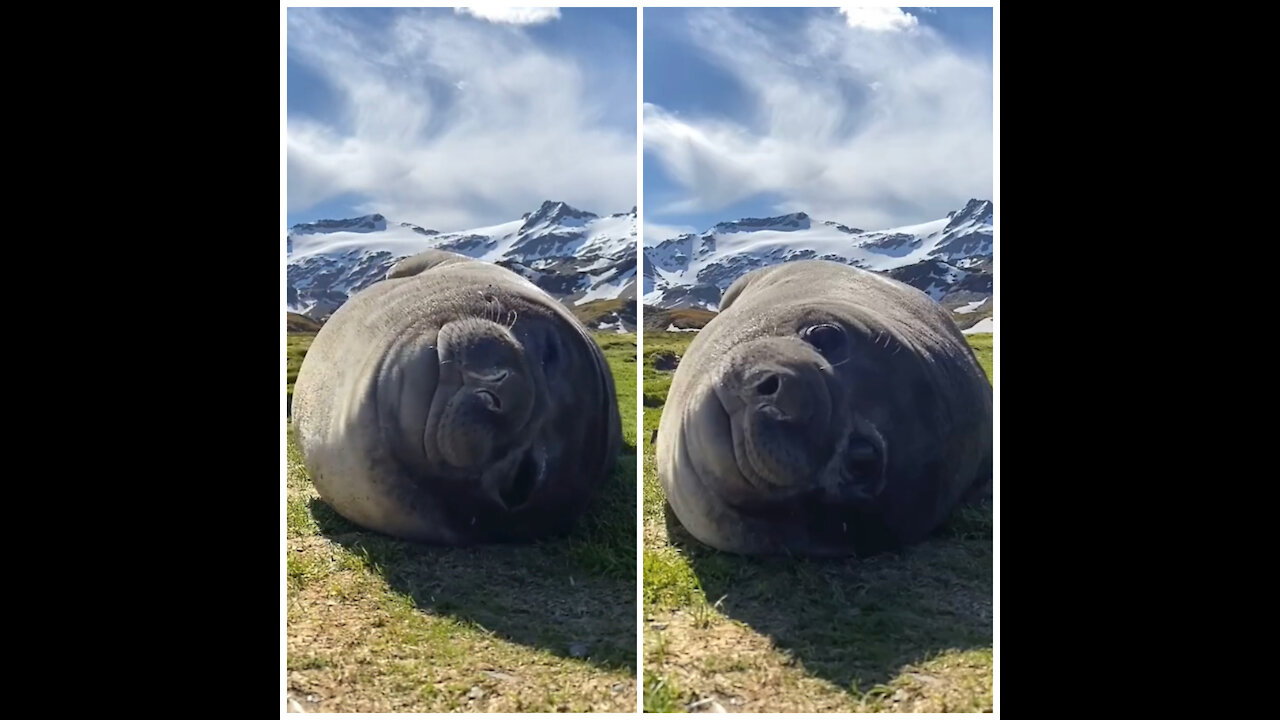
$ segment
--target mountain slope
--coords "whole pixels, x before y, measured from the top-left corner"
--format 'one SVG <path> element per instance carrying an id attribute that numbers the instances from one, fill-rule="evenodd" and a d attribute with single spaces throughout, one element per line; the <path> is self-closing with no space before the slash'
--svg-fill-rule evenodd
<path id="1" fill-rule="evenodd" d="M 937 220 L 880 231 L 866 231 L 830 221 L 818 222 L 805 213 L 719 223 L 701 235 L 687 234 L 645 247 L 642 295 L 646 304 L 666 308 L 696 307 L 717 310 L 720 296 L 737 277 L 758 268 L 799 259 L 826 259 L 886 274 L 917 287 L 948 307 L 987 298 L 992 294 L 993 208 L 991 201 L 972 199 L 963 208 Z"/>
<path id="2" fill-rule="evenodd" d="M 292 226 L 287 237 L 287 310 L 324 320 L 353 294 L 384 278 L 391 266 L 401 258 L 434 247 L 502 265 L 526 277 L 568 305 L 604 299 L 636 297 L 636 210 L 603 217 L 548 200 L 535 210 L 507 223 L 457 232 L 443 233 L 408 223 L 390 221 L 378 214 L 343 220 L 326 220 Z"/>

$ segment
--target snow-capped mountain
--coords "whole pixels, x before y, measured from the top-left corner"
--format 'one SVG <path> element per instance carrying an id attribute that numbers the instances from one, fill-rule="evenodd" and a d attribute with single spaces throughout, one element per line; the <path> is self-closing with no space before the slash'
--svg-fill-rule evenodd
<path id="1" fill-rule="evenodd" d="M 741 275 L 758 268 L 798 259 L 826 259 L 880 272 L 917 287 L 950 308 L 988 298 L 992 295 L 993 209 L 991 201 L 971 199 L 962 210 L 933 221 L 879 231 L 866 231 L 830 221 L 818 222 L 804 212 L 762 219 L 750 218 L 718 224 L 700 235 L 687 234 L 644 247 L 643 302 L 663 308 L 698 307 L 716 310 L 722 293 Z"/>
<path id="2" fill-rule="evenodd" d="M 324 320 L 354 293 L 382 279 L 395 261 L 426 249 L 437 248 L 500 264 L 520 273 L 568 305 L 599 299 L 634 298 L 636 294 L 636 209 L 603 217 L 548 200 L 536 210 L 507 223 L 457 232 L 443 233 L 404 222 L 393 222 L 378 214 L 343 220 L 326 220 L 292 226 L 287 237 L 287 310 Z"/>

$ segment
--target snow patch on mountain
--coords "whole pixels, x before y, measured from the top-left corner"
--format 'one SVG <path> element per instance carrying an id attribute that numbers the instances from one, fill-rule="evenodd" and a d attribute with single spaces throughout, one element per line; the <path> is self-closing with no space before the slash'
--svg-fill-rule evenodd
<path id="1" fill-rule="evenodd" d="M 611 331 L 617 334 L 623 334 L 634 331 L 627 329 L 623 321 L 619 319 L 611 323 L 609 322 L 601 322 L 597 324 L 596 329 L 600 331 Z"/>
<path id="2" fill-rule="evenodd" d="M 963 334 L 968 335 L 984 333 L 995 333 L 995 324 L 994 317 L 988 317 L 983 319 L 971 327 L 962 331 Z"/>
<path id="3" fill-rule="evenodd" d="M 634 288 L 635 268 L 633 264 L 629 269 L 625 268 L 618 272 L 607 272 L 596 275 L 586 274 L 593 282 L 584 295 L 573 300 L 573 304 L 577 305 L 596 300 L 620 298 L 625 296 L 625 291 L 628 286 Z M 634 297 L 633 290 L 630 297 Z"/>
<path id="4" fill-rule="evenodd" d="M 987 302 L 989 298 L 982 298 L 982 299 L 968 303 L 953 310 L 956 314 L 967 314 L 975 312 Z"/>
<path id="5" fill-rule="evenodd" d="M 415 231 L 412 227 L 396 226 L 384 227 L 377 231 L 345 229 L 321 233 L 316 232 L 290 233 L 291 249 L 289 256 L 289 263 L 299 262 L 306 258 L 317 255 L 341 256 L 350 251 L 365 253 L 387 252 L 400 256 L 412 254 L 432 245 L 432 239 Z"/>

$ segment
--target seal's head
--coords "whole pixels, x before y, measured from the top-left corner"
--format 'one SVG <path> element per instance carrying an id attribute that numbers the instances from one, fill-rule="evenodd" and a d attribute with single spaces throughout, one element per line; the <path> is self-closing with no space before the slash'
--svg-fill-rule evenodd
<path id="1" fill-rule="evenodd" d="M 514 298 L 502 298 L 502 306 L 514 317 L 524 315 L 510 326 L 481 317 L 464 317 L 443 323 L 419 364 L 401 370 L 420 374 L 413 383 L 403 382 L 400 407 L 405 456 L 424 475 L 452 485 L 462 494 L 486 499 L 497 510 L 517 511 L 538 498 L 550 474 L 569 471 L 572 460 L 563 451 L 574 446 L 581 417 L 574 421 L 575 407 L 581 408 L 583 385 L 593 405 L 603 408 L 605 401 L 584 379 L 595 380 L 598 374 L 589 349 L 581 343 L 565 344 L 562 338 L 575 330 L 539 308 L 525 306 Z"/>
<path id="2" fill-rule="evenodd" d="M 700 431 L 728 433 L 732 440 L 706 438 L 708 446 L 732 448 L 733 463 L 720 463 L 732 480 L 736 473 L 743 482 L 743 503 L 789 497 L 811 488 L 821 488 L 839 498 L 873 497 L 883 488 L 886 452 L 885 441 L 867 414 L 860 411 L 858 394 L 862 394 L 866 405 L 874 408 L 874 368 L 857 356 L 868 352 L 861 340 L 835 318 L 800 318 L 791 334 L 762 336 L 735 347 L 707 383 L 710 389 L 701 403 L 705 414 L 724 413 L 725 421 L 697 425 Z"/>
<path id="3" fill-rule="evenodd" d="M 955 377 L 938 364 L 938 348 L 864 299 L 822 282 L 815 287 L 786 286 L 786 293 L 749 287 L 750 297 L 733 292 L 733 305 L 707 325 L 691 346 L 675 377 L 658 438 L 659 470 L 671 504 L 682 524 L 696 537 L 720 549 L 752 553 L 782 551 L 833 555 L 875 551 L 900 543 L 936 519 L 935 507 L 921 511 L 922 504 L 950 502 L 949 471 L 975 473 L 968 458 L 956 459 L 955 444 L 972 441 L 983 430 L 980 421 L 957 429 L 951 421 L 958 405 L 947 398 L 962 395 L 961 405 L 972 399 L 941 386 Z"/>

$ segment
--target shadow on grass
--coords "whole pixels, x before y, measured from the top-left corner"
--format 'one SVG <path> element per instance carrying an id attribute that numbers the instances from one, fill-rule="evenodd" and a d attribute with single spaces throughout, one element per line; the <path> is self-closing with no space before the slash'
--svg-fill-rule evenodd
<path id="1" fill-rule="evenodd" d="M 704 546 L 686 532 L 667 506 L 666 518 L 669 540 L 688 558 L 709 603 L 718 605 L 723 613 L 772 638 L 776 646 L 798 660 L 807 673 L 823 678 L 857 695 L 895 678 L 904 665 L 925 661 L 944 651 L 992 647 L 993 568 L 991 506 L 989 502 L 961 509 L 931 540 L 901 552 L 860 559 L 751 558 L 722 553 Z"/>
<path id="2" fill-rule="evenodd" d="M 528 545 L 499 544 L 454 548 L 415 544 L 365 530 L 342 518 L 330 505 L 315 497 L 308 504 L 322 535 L 348 548 L 385 579 L 392 590 L 409 596 L 420 611 L 453 617 L 478 626 L 506 640 L 546 650 L 562 657 L 576 657 L 602 668 L 635 671 L 636 614 L 634 454 L 619 456 L 619 469 L 569 536 Z"/>

